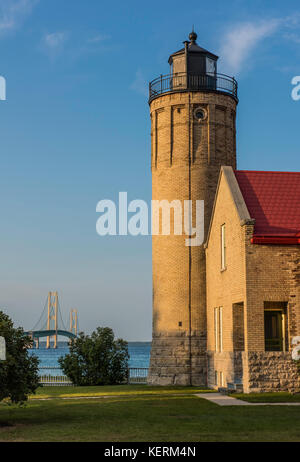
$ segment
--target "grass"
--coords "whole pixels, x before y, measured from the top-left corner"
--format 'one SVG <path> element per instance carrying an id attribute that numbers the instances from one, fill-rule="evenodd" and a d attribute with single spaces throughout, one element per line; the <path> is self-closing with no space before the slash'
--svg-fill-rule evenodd
<path id="1" fill-rule="evenodd" d="M 186 394 L 203 393 L 207 392 L 210 393 L 216 391 L 201 387 L 191 387 L 175 386 L 173 387 L 169 386 L 162 387 L 142 385 L 121 385 L 117 386 L 103 386 L 71 387 L 42 387 L 38 389 L 35 395 L 30 396 L 30 399 L 61 398 L 75 397 L 116 396 L 127 396 L 133 395 L 137 396 L 142 395 L 155 395 Z"/>
<path id="2" fill-rule="evenodd" d="M 300 441 L 300 413 L 298 407 L 275 406 L 231 407 L 221 407 L 192 395 L 196 390 L 183 387 L 170 388 L 168 387 L 124 386 L 120 387 L 102 387 L 100 393 L 99 388 L 90 387 L 86 389 L 51 387 L 38 390 L 38 396 L 54 398 L 50 400 L 31 399 L 25 408 L 0 404 L 0 441 L 33 441 L 37 442 L 72 441 L 135 442 L 140 441 L 153 442 L 237 441 Z M 100 397 L 97 399 L 88 398 L 84 399 L 77 398 L 78 392 Z M 11 426 L 1 427 L 1 422 Z M 59 399 L 67 394 L 67 399 Z M 103 394 L 111 396 L 104 399 Z M 75 399 L 70 400 L 71 394 Z"/>
<path id="3" fill-rule="evenodd" d="M 287 392 L 283 392 L 269 393 L 262 393 L 240 394 L 236 394 L 230 395 L 235 398 L 250 402 L 257 403 L 279 403 L 296 402 L 300 402 L 300 394 L 292 394 Z"/>

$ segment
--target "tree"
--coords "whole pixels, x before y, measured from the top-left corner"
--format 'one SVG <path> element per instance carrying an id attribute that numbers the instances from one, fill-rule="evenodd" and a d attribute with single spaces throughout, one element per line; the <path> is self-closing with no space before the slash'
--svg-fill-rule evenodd
<path id="1" fill-rule="evenodd" d="M 24 336 L 23 328 L 14 328 L 12 320 L 4 313 L 0 310 L 0 336 L 4 337 L 6 342 L 6 361 L 0 361 L 0 401 L 6 398 L 10 399 L 12 403 L 17 403 L 22 404 L 28 399 L 28 395 L 34 393 L 39 385 L 38 366 L 39 362 L 37 357 L 30 356 L 27 350 L 31 343 L 31 338 Z"/>
<path id="2" fill-rule="evenodd" d="M 127 377 L 128 371 L 128 360 L 129 358 L 127 342 L 121 339 L 115 339 L 112 329 L 98 327 L 90 336 L 80 333 L 77 339 L 73 340 L 70 346 L 70 353 L 63 357 L 59 358 L 59 363 L 63 371 L 75 385 L 83 386 L 86 385 L 111 385 L 124 383 Z"/>

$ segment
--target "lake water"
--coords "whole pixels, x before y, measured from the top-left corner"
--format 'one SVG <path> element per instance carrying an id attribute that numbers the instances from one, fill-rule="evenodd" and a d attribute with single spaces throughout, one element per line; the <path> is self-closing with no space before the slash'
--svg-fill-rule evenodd
<path id="1" fill-rule="evenodd" d="M 39 358 L 40 362 L 40 368 L 55 368 L 59 367 L 58 360 L 61 356 L 65 356 L 69 351 L 68 344 L 65 342 L 58 342 L 58 349 L 45 349 L 45 343 L 41 343 L 39 349 L 32 349 L 28 350 L 30 355 L 35 355 Z M 149 368 L 150 356 L 151 342 L 128 342 L 128 349 L 130 357 L 129 362 L 129 368 Z M 46 374 L 49 372 L 46 370 L 40 369 L 40 374 Z M 55 371 L 55 375 L 60 375 L 63 373 L 59 370 Z"/>

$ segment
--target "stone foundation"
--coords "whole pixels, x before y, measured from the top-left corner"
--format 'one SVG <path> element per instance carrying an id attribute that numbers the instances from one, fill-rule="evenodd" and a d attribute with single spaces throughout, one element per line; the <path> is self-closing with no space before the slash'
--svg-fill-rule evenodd
<path id="1" fill-rule="evenodd" d="M 296 362 L 292 360 L 291 353 L 275 352 L 228 352 L 218 353 L 209 351 L 207 354 L 208 380 L 208 387 L 217 389 L 221 385 L 216 382 L 216 374 L 223 373 L 224 381 L 224 387 L 231 388 L 233 385 L 238 386 L 242 384 L 244 393 L 285 391 L 294 392 L 300 392 L 300 375 L 298 371 Z"/>
<path id="2" fill-rule="evenodd" d="M 205 339 L 198 336 L 192 336 L 191 341 L 191 349 L 189 337 L 182 333 L 182 335 L 166 336 L 154 337 L 152 343 L 151 356 L 148 380 L 148 385 L 185 385 L 206 386 L 207 382 L 207 378 L 206 374 L 207 368 L 207 359 L 205 349 Z M 190 349 L 191 351 L 191 360 L 190 357 Z"/>
<path id="3" fill-rule="evenodd" d="M 296 362 L 292 360 L 290 352 L 285 353 L 281 352 L 243 352 L 244 386 L 244 393 L 259 392 L 270 392 L 281 391 L 300 392 L 300 375 L 298 371 Z"/>
<path id="4" fill-rule="evenodd" d="M 211 388 L 217 388 L 221 385 L 216 382 L 215 372 L 224 374 L 224 387 L 240 386 L 242 384 L 244 393 L 285 391 L 294 392 L 300 392 L 300 375 L 298 371 L 296 362 L 292 360 L 291 353 L 275 352 L 228 352 L 218 353 L 209 351 L 205 352 L 203 339 L 194 336 L 191 340 L 192 364 L 190 360 L 190 345 L 188 336 L 174 336 L 154 337 L 152 344 L 151 358 L 148 379 L 148 385 L 182 385 L 207 386 Z"/>

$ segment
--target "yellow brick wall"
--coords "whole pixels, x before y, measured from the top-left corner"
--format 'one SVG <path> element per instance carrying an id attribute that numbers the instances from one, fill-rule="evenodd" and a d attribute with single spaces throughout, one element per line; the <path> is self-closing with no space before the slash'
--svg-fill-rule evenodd
<path id="1" fill-rule="evenodd" d="M 220 167 L 225 163 L 234 167 L 236 163 L 235 142 L 235 120 L 236 102 L 232 97 L 216 93 L 185 92 L 163 95 L 151 102 L 150 107 L 152 128 L 151 132 L 152 140 L 152 200 L 178 200 L 182 201 L 187 200 L 205 200 L 205 235 L 207 235 Z M 183 375 L 187 381 L 190 370 L 190 354 L 192 351 L 192 363 L 194 383 L 204 383 L 206 379 L 206 274 L 205 251 L 203 246 L 190 248 L 185 245 L 186 236 L 153 236 L 153 338 L 149 382 L 154 383 L 173 383 Z M 199 123 L 194 117 L 194 110 L 199 106 L 207 112 L 207 119 Z M 189 338 L 190 327 L 193 339 Z"/>
<path id="2" fill-rule="evenodd" d="M 209 241 L 206 251 L 207 267 L 207 331 L 208 339 L 207 346 L 208 350 L 214 351 L 215 347 L 214 322 L 214 307 L 223 307 L 223 351 L 233 351 L 232 310 L 232 305 L 235 303 L 245 302 L 246 296 L 245 273 L 245 258 L 244 229 L 240 224 L 240 220 L 236 209 L 234 205 L 230 191 L 226 181 L 222 175 L 219 187 L 211 229 Z M 225 223 L 226 235 L 226 269 L 221 271 L 221 226 Z"/>
<path id="3" fill-rule="evenodd" d="M 264 302 L 286 302 L 288 305 L 291 301 L 290 296 L 292 295 L 293 283 L 292 277 L 294 268 L 292 264 L 299 256 L 299 246 L 259 245 L 254 245 L 250 243 L 251 234 L 246 236 L 245 242 L 246 246 L 247 276 L 247 308 L 248 351 L 264 351 Z M 291 341 L 291 336 L 300 335 L 300 306 L 298 301 L 298 309 L 288 309 L 287 318 L 289 337 Z M 294 315 L 294 327 L 292 332 L 292 319 Z M 289 350 L 291 346 L 289 341 Z"/>
<path id="4" fill-rule="evenodd" d="M 219 187 L 210 234 L 206 250 L 207 314 L 208 385 L 215 386 L 215 372 L 223 371 L 225 383 L 237 381 L 237 375 L 242 379 L 245 391 L 299 390 L 300 381 L 295 362 L 291 360 L 292 338 L 300 335 L 300 257 L 299 246 L 259 245 L 250 244 L 254 229 L 254 224 L 242 224 L 225 176 L 222 174 Z M 287 330 L 288 336 L 287 353 L 265 352 L 264 319 L 265 302 L 278 302 L 287 305 Z M 214 307 L 223 307 L 223 352 L 215 352 L 215 328 Z M 244 351 L 239 353 L 232 341 L 240 336 L 241 312 L 241 303 L 243 303 L 244 331 Z M 221 227 L 224 223 L 226 227 L 226 270 L 221 272 Z M 233 321 L 233 310 L 239 308 L 235 313 L 235 325 Z M 239 331 L 234 331 L 235 326 Z"/>

